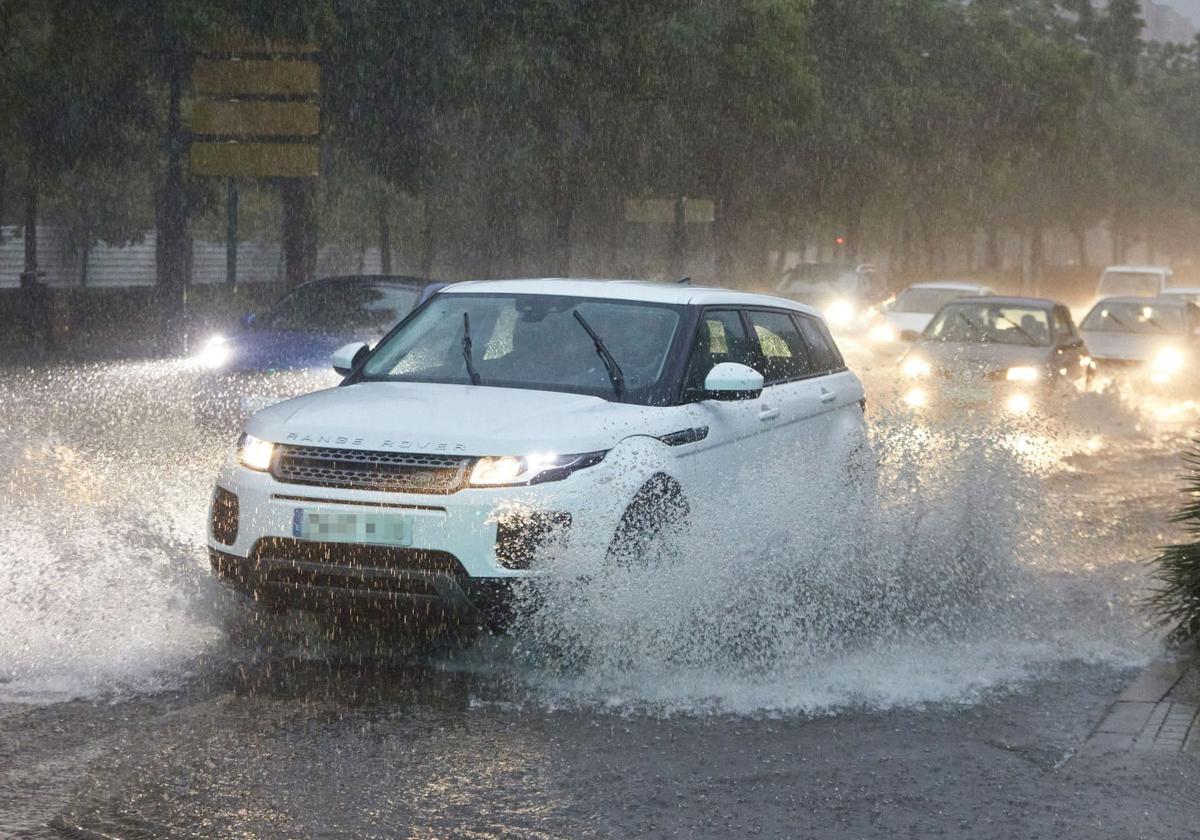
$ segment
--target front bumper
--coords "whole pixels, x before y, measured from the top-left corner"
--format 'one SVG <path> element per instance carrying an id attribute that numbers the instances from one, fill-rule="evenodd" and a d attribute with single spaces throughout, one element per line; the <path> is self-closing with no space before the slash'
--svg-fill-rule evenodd
<path id="1" fill-rule="evenodd" d="M 930 412 L 959 409 L 993 411 L 1016 415 L 1025 414 L 1045 404 L 1051 390 L 1044 385 L 987 380 L 921 379 L 909 383 L 902 393 L 902 401 L 909 409 L 919 412 Z"/>
<path id="2" fill-rule="evenodd" d="M 531 574 L 527 563 L 514 562 L 511 547 L 523 537 L 520 529 L 550 528 L 550 542 L 553 548 L 569 546 L 572 558 L 602 557 L 624 509 L 619 493 L 599 492 L 613 468 L 603 462 L 559 481 L 517 488 L 471 488 L 444 495 L 342 489 L 284 483 L 267 474 L 227 464 L 219 479 L 210 518 L 208 544 L 214 571 L 219 577 L 260 598 L 313 608 L 372 605 L 418 612 L 455 613 L 492 609 L 506 602 L 512 582 Z M 406 545 L 374 545 L 352 542 L 316 542 L 300 537 L 297 511 L 335 513 L 390 513 L 405 518 Z"/>

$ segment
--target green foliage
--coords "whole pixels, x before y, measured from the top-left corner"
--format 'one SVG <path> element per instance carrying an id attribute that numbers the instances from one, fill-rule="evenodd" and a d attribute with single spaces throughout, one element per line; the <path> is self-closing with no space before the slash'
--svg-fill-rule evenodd
<path id="1" fill-rule="evenodd" d="M 1177 644 L 1200 642 L 1200 440 L 1197 446 L 1185 455 L 1186 472 L 1184 494 L 1186 501 L 1171 521 L 1183 524 L 1187 534 L 1192 538 L 1192 542 L 1166 546 L 1154 561 L 1154 579 L 1158 585 L 1149 600 L 1149 605 L 1160 627 L 1169 629 L 1168 641 Z"/>

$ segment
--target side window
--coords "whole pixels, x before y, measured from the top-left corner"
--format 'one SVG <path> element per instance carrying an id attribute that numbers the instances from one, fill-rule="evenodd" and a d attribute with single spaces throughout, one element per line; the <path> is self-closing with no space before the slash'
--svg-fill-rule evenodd
<path id="1" fill-rule="evenodd" d="M 796 315 L 795 318 L 810 349 L 814 372 L 820 374 L 826 374 L 842 370 L 846 365 L 827 327 L 820 319 L 805 315 Z"/>
<path id="2" fill-rule="evenodd" d="M 708 310 L 703 315 L 697 330 L 696 340 L 691 353 L 685 383 L 685 397 L 692 397 L 703 392 L 705 378 L 714 365 L 726 362 L 732 362 L 752 366 L 754 362 L 752 348 L 738 310 Z"/>
<path id="3" fill-rule="evenodd" d="M 770 384 L 809 375 L 815 372 L 809 356 L 808 348 L 797 326 L 788 313 L 751 310 L 749 314 L 762 356 L 762 372 L 766 384 Z"/>

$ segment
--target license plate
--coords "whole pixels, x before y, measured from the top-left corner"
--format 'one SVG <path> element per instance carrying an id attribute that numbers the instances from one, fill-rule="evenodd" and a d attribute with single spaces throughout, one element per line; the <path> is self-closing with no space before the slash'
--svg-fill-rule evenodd
<path id="1" fill-rule="evenodd" d="M 410 518 L 402 514 L 386 513 L 333 512 L 296 508 L 293 517 L 293 536 L 307 541 L 357 543 L 396 546 L 410 546 L 412 541 L 412 523 Z"/>
<path id="2" fill-rule="evenodd" d="M 253 414 L 278 402 L 277 398 L 262 396 L 242 396 L 239 401 L 241 411 L 245 414 Z"/>
<path id="3" fill-rule="evenodd" d="M 980 402 L 990 400 L 992 396 L 991 389 L 986 386 L 967 386 L 959 385 L 951 387 L 948 391 L 947 396 L 952 400 L 968 402 Z"/>

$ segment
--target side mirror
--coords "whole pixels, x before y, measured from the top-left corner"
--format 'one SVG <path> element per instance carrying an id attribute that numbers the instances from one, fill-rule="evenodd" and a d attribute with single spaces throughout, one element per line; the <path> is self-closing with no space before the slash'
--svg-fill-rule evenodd
<path id="1" fill-rule="evenodd" d="M 900 340 L 906 342 L 915 342 L 920 338 L 920 334 L 916 330 L 907 329 L 900 332 Z"/>
<path id="2" fill-rule="evenodd" d="M 240 320 L 241 326 L 245 328 L 250 328 L 254 326 L 256 322 L 256 314 L 253 312 L 246 312 Z"/>
<path id="3" fill-rule="evenodd" d="M 354 342 L 345 345 L 336 350 L 332 356 L 332 367 L 339 374 L 346 377 L 369 351 L 368 344 L 361 342 Z"/>
<path id="4" fill-rule="evenodd" d="M 764 378 L 761 373 L 746 365 L 729 362 L 716 364 L 706 376 L 704 386 L 707 398 L 721 401 L 753 399 L 759 396 L 764 384 Z"/>

